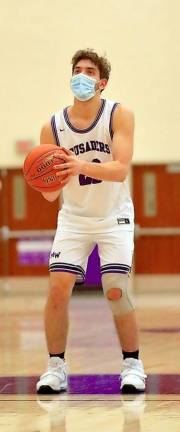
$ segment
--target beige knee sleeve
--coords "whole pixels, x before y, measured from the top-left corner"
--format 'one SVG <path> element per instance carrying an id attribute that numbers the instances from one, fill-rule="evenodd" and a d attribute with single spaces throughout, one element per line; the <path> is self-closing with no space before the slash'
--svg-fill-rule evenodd
<path id="1" fill-rule="evenodd" d="M 118 316 L 125 314 L 132 311 L 135 307 L 134 300 L 128 289 L 128 281 L 129 277 L 128 274 L 123 274 L 107 273 L 102 275 L 102 282 L 104 294 L 107 301 L 112 311 L 113 315 Z M 118 288 L 120 291 L 119 296 L 118 293 Z M 111 293 L 112 291 L 112 295 L 110 295 Z"/>

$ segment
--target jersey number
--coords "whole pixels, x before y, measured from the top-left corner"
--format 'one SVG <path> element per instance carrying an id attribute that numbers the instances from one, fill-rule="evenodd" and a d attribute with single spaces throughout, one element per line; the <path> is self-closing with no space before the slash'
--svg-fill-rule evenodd
<path id="1" fill-rule="evenodd" d="M 102 182 L 102 180 L 98 180 L 90 177 L 85 176 L 81 174 L 79 176 L 79 183 L 81 186 L 100 183 Z M 92 162 L 99 163 L 100 163 L 102 162 L 98 159 L 93 159 Z"/>

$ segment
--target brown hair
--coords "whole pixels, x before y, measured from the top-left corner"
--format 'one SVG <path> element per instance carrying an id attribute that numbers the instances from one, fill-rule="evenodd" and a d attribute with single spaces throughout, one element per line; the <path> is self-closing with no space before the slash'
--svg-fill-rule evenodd
<path id="1" fill-rule="evenodd" d="M 92 49 L 88 48 L 83 50 L 78 50 L 74 55 L 71 62 L 72 64 L 72 72 L 73 74 L 76 65 L 80 60 L 84 59 L 88 59 L 94 64 L 98 67 L 100 74 L 100 79 L 104 79 L 104 78 L 108 80 L 110 75 L 111 67 L 110 63 L 106 58 L 105 56 L 100 56 Z"/>

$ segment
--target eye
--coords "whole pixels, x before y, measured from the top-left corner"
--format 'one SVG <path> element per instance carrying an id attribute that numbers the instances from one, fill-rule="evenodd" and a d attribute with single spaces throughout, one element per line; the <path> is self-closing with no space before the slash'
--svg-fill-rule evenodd
<path id="1" fill-rule="evenodd" d="M 95 71 L 91 70 L 87 73 L 90 74 L 88 75 L 95 76 Z"/>

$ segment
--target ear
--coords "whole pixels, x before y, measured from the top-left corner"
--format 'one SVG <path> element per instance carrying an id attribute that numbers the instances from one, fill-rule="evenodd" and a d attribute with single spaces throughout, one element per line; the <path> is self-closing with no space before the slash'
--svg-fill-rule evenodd
<path id="1" fill-rule="evenodd" d="M 105 79 L 101 79 L 99 83 L 99 88 L 100 90 L 104 90 L 107 85 L 108 81 L 108 80 L 104 78 Z"/>

